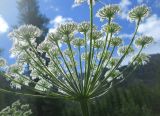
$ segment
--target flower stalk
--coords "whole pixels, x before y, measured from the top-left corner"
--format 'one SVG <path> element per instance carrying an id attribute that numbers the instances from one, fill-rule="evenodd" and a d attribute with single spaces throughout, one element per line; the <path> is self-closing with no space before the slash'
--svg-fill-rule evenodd
<path id="1" fill-rule="evenodd" d="M 80 103 L 81 108 L 83 116 L 89 116 L 89 111 L 88 104 L 88 100 L 87 99 L 83 99 L 79 101 Z"/>

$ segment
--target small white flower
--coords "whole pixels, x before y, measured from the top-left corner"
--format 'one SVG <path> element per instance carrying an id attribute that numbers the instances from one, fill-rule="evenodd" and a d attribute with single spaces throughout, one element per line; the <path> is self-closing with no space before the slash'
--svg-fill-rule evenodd
<path id="1" fill-rule="evenodd" d="M 133 60 L 136 60 L 133 62 L 133 65 L 137 65 L 138 64 L 138 65 L 144 65 L 149 62 L 149 58 L 151 57 L 148 55 L 144 53 L 141 53 L 138 57 L 137 56 L 135 56 L 132 58 L 132 62 Z M 137 58 L 136 57 L 137 57 Z M 136 58 L 136 59 L 135 59 Z"/>
<path id="2" fill-rule="evenodd" d="M 58 33 L 49 33 L 46 38 L 47 40 L 53 42 L 57 42 L 62 39 L 61 35 Z"/>
<path id="3" fill-rule="evenodd" d="M 86 0 L 75 0 L 74 3 L 76 4 L 80 4 L 84 2 Z"/>
<path id="4" fill-rule="evenodd" d="M 109 62 L 108 67 L 111 68 L 117 65 L 117 64 L 119 60 L 118 58 L 111 58 Z"/>
<path id="5" fill-rule="evenodd" d="M 117 78 L 119 78 L 118 74 L 119 75 L 120 75 L 121 77 L 120 72 L 119 70 L 115 70 L 111 72 L 111 70 L 107 71 L 105 74 L 105 78 L 107 78 L 107 81 L 110 82 L 116 77 Z M 108 76 L 109 76 L 109 77 L 108 78 Z"/>
<path id="6" fill-rule="evenodd" d="M 50 41 L 44 40 L 40 45 L 39 43 L 38 50 L 40 52 L 48 52 L 52 47 L 52 43 Z"/>
<path id="7" fill-rule="evenodd" d="M 109 58 L 109 57 L 111 53 L 109 51 L 105 51 L 104 53 L 103 52 L 100 52 L 98 53 L 97 57 L 99 60 L 102 57 L 102 58 L 106 58 L 106 59 Z M 103 53 L 103 54 L 102 54 Z"/>
<path id="8" fill-rule="evenodd" d="M 21 68 L 23 67 L 17 64 L 12 64 L 14 65 L 10 65 L 8 68 L 7 72 L 12 75 L 14 76 L 15 74 L 20 73 L 21 73 L 23 68 Z"/>
<path id="9" fill-rule="evenodd" d="M 79 46 L 84 46 L 85 44 L 85 40 L 80 38 L 75 38 L 77 39 L 73 39 L 71 43 L 75 46 L 77 47 L 77 46 L 81 47 Z"/>
<path id="10" fill-rule="evenodd" d="M 2 67 L 6 66 L 6 60 L 4 58 L 0 58 L 0 67 Z"/>
<path id="11" fill-rule="evenodd" d="M 52 84 L 51 84 L 47 81 L 43 79 L 42 79 L 38 81 L 35 87 L 35 89 L 42 91 L 46 91 L 50 89 L 52 86 Z"/>
<path id="12" fill-rule="evenodd" d="M 81 56 L 82 60 L 88 60 L 89 56 L 89 52 L 88 51 L 86 55 L 86 53 L 82 53 Z"/>
<path id="13" fill-rule="evenodd" d="M 92 39 L 94 40 L 101 39 L 101 38 L 103 35 L 100 31 L 96 30 L 93 30 L 92 35 Z M 90 39 L 90 33 L 89 31 L 88 36 Z"/>
<path id="14" fill-rule="evenodd" d="M 88 5 L 90 5 L 90 1 L 92 1 L 93 6 L 95 4 L 95 0 L 75 0 L 74 3 L 79 5 L 80 4 L 81 4 L 86 1 L 88 2 Z"/>
<path id="15" fill-rule="evenodd" d="M 30 81 L 28 79 L 24 79 L 29 77 L 21 77 L 18 75 L 17 74 L 15 78 L 14 76 L 14 81 L 11 82 L 10 85 L 12 88 L 21 89 L 21 87 L 25 85 L 28 86 Z"/>
<path id="16" fill-rule="evenodd" d="M 134 52 L 134 51 L 133 47 L 130 46 L 129 50 L 127 45 L 125 46 L 119 47 L 118 51 L 117 51 L 119 55 L 122 55 L 126 53 L 126 55 L 127 55 Z"/>
<path id="17" fill-rule="evenodd" d="M 122 39 L 118 37 L 113 37 L 111 40 L 111 46 L 120 46 L 122 43 Z"/>
<path id="18" fill-rule="evenodd" d="M 97 48 L 103 48 L 104 46 L 104 40 L 96 40 L 94 44 L 94 47 Z"/>

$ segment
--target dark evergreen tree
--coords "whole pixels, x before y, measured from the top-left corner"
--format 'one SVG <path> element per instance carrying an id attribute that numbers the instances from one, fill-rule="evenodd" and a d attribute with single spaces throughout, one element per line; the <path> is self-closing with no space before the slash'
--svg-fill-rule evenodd
<path id="1" fill-rule="evenodd" d="M 36 26 L 42 30 L 43 30 L 43 33 L 41 37 L 36 39 L 38 40 L 36 41 L 38 44 L 43 41 L 48 31 L 47 24 L 48 26 L 49 20 L 45 15 L 41 14 L 40 10 L 39 9 L 38 1 L 36 0 L 17 0 L 17 6 L 19 13 L 18 17 L 19 21 L 18 20 L 18 25 L 27 24 L 31 24 L 35 26 Z"/>

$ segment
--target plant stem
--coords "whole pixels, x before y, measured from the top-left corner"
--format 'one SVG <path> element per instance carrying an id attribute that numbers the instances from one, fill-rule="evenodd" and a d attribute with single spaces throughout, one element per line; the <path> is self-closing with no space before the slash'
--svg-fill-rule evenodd
<path id="1" fill-rule="evenodd" d="M 81 106 L 81 109 L 83 116 L 89 116 L 88 101 L 85 99 L 79 101 Z"/>
<path id="2" fill-rule="evenodd" d="M 90 0 L 90 42 L 89 55 L 88 62 L 87 73 L 85 79 L 86 77 L 85 83 L 85 87 L 84 85 L 85 91 L 86 92 L 88 88 L 88 83 L 90 75 L 92 62 L 92 57 L 91 59 L 92 51 L 92 41 L 93 27 L 93 2 L 94 1 Z"/>

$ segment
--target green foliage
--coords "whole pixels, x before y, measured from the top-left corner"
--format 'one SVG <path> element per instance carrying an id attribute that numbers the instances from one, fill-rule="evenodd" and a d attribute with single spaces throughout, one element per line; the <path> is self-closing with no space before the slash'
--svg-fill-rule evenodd
<path id="1" fill-rule="evenodd" d="M 93 103 L 90 104 L 91 116 L 154 116 L 151 105 L 152 102 L 151 97 L 151 91 L 147 88 L 141 85 L 137 85 L 139 86 L 129 87 L 126 89 L 122 87 L 117 89 L 115 88 L 111 90 L 108 94 L 100 99 L 96 99 Z M 65 113 L 64 116 L 80 116 L 81 113 L 79 112 L 80 110 L 74 103 L 74 105 L 72 104 L 69 108 L 68 104 L 64 110 Z"/>
<path id="2" fill-rule="evenodd" d="M 20 103 L 19 99 L 18 101 L 17 101 L 13 103 L 12 104 L 11 106 L 7 106 L 7 107 L 0 111 L 0 116 L 29 116 L 33 113 L 32 112 L 30 109 L 28 104 L 24 104 L 24 105 Z"/>

